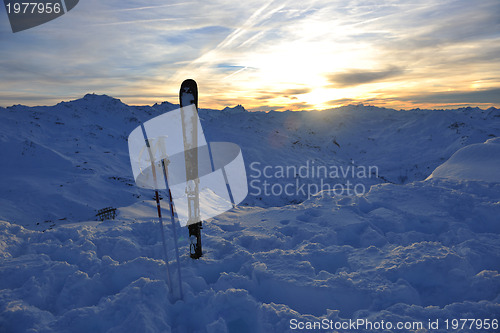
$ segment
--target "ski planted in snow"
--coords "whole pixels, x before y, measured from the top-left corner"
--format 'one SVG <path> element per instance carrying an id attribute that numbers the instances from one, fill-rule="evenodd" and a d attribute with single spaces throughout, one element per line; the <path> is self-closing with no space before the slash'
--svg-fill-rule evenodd
<path id="1" fill-rule="evenodd" d="M 191 79 L 187 79 L 181 85 L 179 96 L 181 108 L 194 104 L 195 108 L 195 114 L 181 112 L 185 153 L 186 176 L 187 184 L 186 191 L 188 202 L 188 224 L 190 244 L 190 257 L 194 259 L 199 259 L 202 255 L 201 233 L 202 223 L 200 218 L 199 195 L 198 162 L 198 124 L 197 120 L 198 98 L 198 91 L 196 82 Z"/>

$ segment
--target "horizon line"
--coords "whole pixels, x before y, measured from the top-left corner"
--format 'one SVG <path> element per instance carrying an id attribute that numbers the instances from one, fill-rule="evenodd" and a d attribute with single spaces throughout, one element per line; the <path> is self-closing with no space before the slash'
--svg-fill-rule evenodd
<path id="1" fill-rule="evenodd" d="M 500 109 L 500 105 L 488 102 L 471 104 L 473 103 L 428 103 L 422 102 L 417 104 L 435 104 L 431 107 L 415 105 L 412 107 L 394 107 L 386 105 L 368 104 L 362 101 L 350 100 L 349 103 L 332 104 L 332 107 L 320 108 L 286 108 L 292 105 L 282 105 L 254 107 L 246 108 L 241 102 L 234 102 L 237 104 L 221 104 L 214 106 L 201 107 L 198 109 L 211 110 L 218 110 L 222 111 L 226 108 L 234 108 L 241 105 L 247 112 L 268 112 L 272 111 L 277 112 L 320 112 L 349 106 L 364 107 L 371 107 L 399 111 L 426 110 L 455 110 L 471 108 L 476 108 L 481 110 L 496 109 Z M 36 100 L 42 99 L 53 101 L 59 100 L 59 102 L 53 102 L 45 104 L 36 104 L 31 105 L 18 103 L 5 106 L 0 105 L 0 108 L 10 108 L 20 106 L 32 108 L 37 107 L 52 107 L 62 103 L 69 103 L 84 99 L 87 96 L 96 96 L 107 97 L 120 102 L 128 106 L 137 107 L 143 107 L 147 106 L 152 107 L 166 103 L 174 105 L 180 105 L 177 103 L 173 103 L 168 100 L 147 103 L 143 104 L 139 103 L 129 103 L 125 102 L 120 98 L 114 97 L 108 94 L 91 93 L 87 93 L 80 97 L 71 97 L 67 100 L 49 97 L 43 97 L 37 96 Z M 127 96 L 124 98 L 131 97 L 140 97 L 138 96 Z M 490 106 L 482 106 L 479 104 L 486 104 Z M 400 104 L 406 104 L 402 102 Z M 212 103 L 206 103 L 209 105 Z"/>

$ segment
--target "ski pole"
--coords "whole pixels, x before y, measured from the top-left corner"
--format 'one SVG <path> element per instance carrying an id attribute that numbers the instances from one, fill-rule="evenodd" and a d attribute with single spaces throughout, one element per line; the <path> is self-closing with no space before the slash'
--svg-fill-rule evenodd
<path id="1" fill-rule="evenodd" d="M 155 195 L 157 207 L 157 211 L 159 219 L 161 234 L 162 243 L 165 262 L 167 274 L 167 281 L 169 288 L 170 293 L 173 297 L 173 293 L 171 279 L 166 243 L 164 234 L 163 221 L 162 222 L 161 208 L 158 191 L 158 186 L 155 168 L 154 160 L 154 156 L 152 152 L 150 144 L 145 131 L 144 125 L 141 126 L 145 140 L 146 145 L 150 159 L 153 177 L 155 190 Z"/>
<path id="2" fill-rule="evenodd" d="M 167 252 L 166 242 L 164 233 L 164 229 L 161 212 L 161 207 L 159 197 L 158 190 L 155 190 L 155 194 L 157 206 L 157 210 L 159 219 L 161 234 L 162 243 L 165 261 L 167 273 L 168 283 L 171 295 L 173 296 L 173 292 L 172 288 L 171 277 L 170 273 L 168 257 Z"/>
<path id="3" fill-rule="evenodd" d="M 183 294 L 181 274 L 180 262 L 178 246 L 174 211 L 173 200 L 170 188 L 168 184 L 168 173 L 167 168 L 169 161 L 165 163 L 166 159 L 162 159 L 162 165 L 165 181 L 166 188 L 168 192 L 170 209 L 171 213 L 171 226 L 172 224 L 174 242 L 176 255 L 177 267 L 178 276 L 179 284 L 180 298 L 183 299 Z"/>

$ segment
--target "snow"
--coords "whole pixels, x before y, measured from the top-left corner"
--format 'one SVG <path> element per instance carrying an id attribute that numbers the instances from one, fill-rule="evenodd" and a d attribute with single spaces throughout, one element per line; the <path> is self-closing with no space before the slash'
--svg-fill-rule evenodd
<path id="1" fill-rule="evenodd" d="M 228 141 L 240 144 L 250 180 L 283 186 L 295 183 L 294 175 L 257 176 L 255 169 L 279 170 L 279 166 L 332 166 L 378 166 L 378 177 L 344 177 L 326 180 L 345 184 L 347 180 L 366 186 L 366 191 L 358 195 L 337 194 L 331 189 L 299 196 L 252 194 L 251 187 L 245 203 L 204 223 L 203 236 L 204 256 L 199 260 L 189 259 L 187 229 L 178 227 L 184 300 L 179 300 L 176 282 L 169 291 L 153 193 L 135 187 L 127 152 L 127 136 L 139 123 L 177 107 L 169 103 L 147 107 L 131 107 L 107 96 L 87 95 L 82 99 L 47 107 L 30 108 L 18 106 L 0 110 L 0 136 L 2 184 L 0 193 L 0 332 L 291 332 L 291 321 L 312 324 L 326 320 L 338 323 L 361 318 L 375 322 L 423 322 L 422 332 L 448 332 L 443 321 L 463 318 L 500 319 L 500 183 L 498 179 L 500 112 L 496 109 L 423 110 L 399 111 L 363 106 L 351 106 L 319 112 L 242 112 L 243 107 L 223 110 L 200 110 L 200 116 L 208 141 Z M 116 220 L 95 221 L 95 210 L 108 206 L 119 207 Z M 172 225 L 164 224 L 171 271 L 175 273 Z M 319 178 L 301 177 L 303 184 L 318 184 Z M 428 321 L 439 320 L 439 329 L 429 329 Z M 168 205 L 162 200 L 163 216 L 169 216 Z M 381 332 L 385 330 L 360 328 L 354 331 Z M 347 329 L 315 330 L 347 332 Z"/>
<path id="2" fill-rule="evenodd" d="M 440 166 L 431 174 L 430 178 L 442 178 L 484 181 L 487 182 L 500 182 L 500 138 L 487 139 L 486 143 L 470 145 L 459 150 L 445 163 Z"/>

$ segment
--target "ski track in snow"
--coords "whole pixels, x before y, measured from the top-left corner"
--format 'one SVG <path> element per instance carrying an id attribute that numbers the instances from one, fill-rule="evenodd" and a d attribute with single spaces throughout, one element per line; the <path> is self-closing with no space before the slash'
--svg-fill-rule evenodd
<path id="1" fill-rule="evenodd" d="M 449 111 L 397 111 L 370 107 L 352 106 L 322 112 L 248 113 L 241 108 L 199 111 L 208 141 L 231 141 L 241 145 L 247 167 L 255 161 L 268 165 L 303 165 L 309 160 L 328 165 L 378 165 L 381 179 L 363 179 L 370 191 L 360 196 L 334 196 L 326 190 L 308 198 L 249 196 L 246 203 L 203 224 L 204 256 L 195 262 L 188 257 L 187 229 L 178 229 L 185 300 L 177 300 L 177 279 L 171 294 L 165 282 L 165 266 L 152 192 L 136 189 L 128 162 L 126 136 L 140 123 L 176 106 L 166 103 L 152 107 L 131 107 L 105 96 L 87 95 L 83 99 L 50 107 L 29 108 L 18 106 L 0 110 L 0 148 L 3 154 L 0 223 L 0 332 L 290 332 L 290 320 L 309 321 L 367 318 L 372 321 L 401 322 L 472 318 L 500 318 L 500 188 L 498 159 L 491 155 L 500 145 L 494 137 L 500 134 L 500 112 L 496 109 L 465 109 Z M 92 222 L 95 210 L 107 206 L 119 207 L 116 221 Z M 175 268 L 171 225 L 165 224 L 171 270 Z M 443 327 L 425 332 L 446 332 Z"/>

